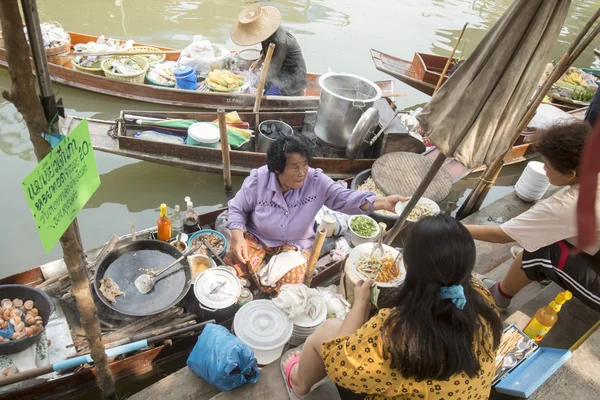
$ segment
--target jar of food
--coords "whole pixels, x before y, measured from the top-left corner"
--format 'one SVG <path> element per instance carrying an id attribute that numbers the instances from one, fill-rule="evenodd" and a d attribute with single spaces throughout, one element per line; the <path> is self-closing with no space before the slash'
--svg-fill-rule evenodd
<path id="1" fill-rule="evenodd" d="M 238 303 L 240 307 L 248 303 L 253 300 L 253 296 L 250 290 L 244 287 L 241 290 Z"/>

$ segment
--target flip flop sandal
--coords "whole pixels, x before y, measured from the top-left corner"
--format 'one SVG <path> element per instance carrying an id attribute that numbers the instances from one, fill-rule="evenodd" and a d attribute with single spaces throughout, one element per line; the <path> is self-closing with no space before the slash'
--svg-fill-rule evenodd
<path id="1" fill-rule="evenodd" d="M 282 360 L 286 359 L 292 353 L 297 352 L 298 354 L 289 359 L 285 365 L 280 361 L 280 367 L 282 374 L 290 400 L 298 400 L 303 398 L 307 396 L 300 397 L 295 393 L 291 386 L 290 377 L 291 371 L 294 365 L 298 364 L 300 358 L 299 355 L 301 348 L 294 348 L 289 350 L 282 355 Z"/>

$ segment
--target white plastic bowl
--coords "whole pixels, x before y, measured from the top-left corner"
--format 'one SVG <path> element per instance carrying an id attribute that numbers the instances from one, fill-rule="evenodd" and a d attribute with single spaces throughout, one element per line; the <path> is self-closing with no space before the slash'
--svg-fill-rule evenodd
<path id="1" fill-rule="evenodd" d="M 346 261 L 346 272 L 350 271 L 354 275 L 359 276 L 362 280 L 367 279 L 367 277 L 357 269 L 358 262 L 363 255 L 371 254 L 376 244 L 372 243 L 366 243 L 352 249 Z M 400 272 L 397 278 L 389 282 L 384 283 L 378 282 L 376 286 L 384 288 L 397 287 L 404 282 L 406 275 L 406 271 L 403 260 L 403 256 L 401 255 L 396 262 L 399 268 Z M 395 258 L 399 252 L 394 248 L 384 244 L 383 247 L 386 253 Z"/>
<path id="2" fill-rule="evenodd" d="M 353 246 L 358 246 L 365 243 L 369 243 L 374 241 L 377 237 L 379 233 L 379 226 L 377 222 L 373 218 L 363 215 L 356 215 L 351 217 L 348 221 L 348 227 L 350 234 L 350 240 Z M 369 219 L 372 224 L 376 227 L 376 231 L 374 235 L 368 237 L 359 235 L 359 234 L 353 231 L 351 226 L 354 219 L 359 217 L 363 217 Z"/>

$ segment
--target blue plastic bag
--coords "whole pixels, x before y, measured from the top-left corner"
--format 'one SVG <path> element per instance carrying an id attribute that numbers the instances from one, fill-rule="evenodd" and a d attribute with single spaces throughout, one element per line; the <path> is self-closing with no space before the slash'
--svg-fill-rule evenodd
<path id="1" fill-rule="evenodd" d="M 228 391 L 249 383 L 256 383 L 259 377 L 258 364 L 253 352 L 250 348 L 222 326 L 214 324 L 209 324 L 204 329 L 187 360 L 188 368 L 215 387 L 222 391 Z"/>

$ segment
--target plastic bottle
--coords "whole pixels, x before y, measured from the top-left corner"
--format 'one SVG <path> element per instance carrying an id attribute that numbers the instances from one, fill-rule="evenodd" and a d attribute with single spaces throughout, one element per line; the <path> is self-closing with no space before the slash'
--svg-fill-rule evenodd
<path id="1" fill-rule="evenodd" d="M 171 237 L 171 222 L 168 216 L 167 211 L 167 206 L 163 203 L 160 207 L 160 216 L 157 222 L 157 232 L 158 240 L 164 241 L 168 241 Z"/>
<path id="2" fill-rule="evenodd" d="M 193 204 L 190 200 L 187 204 L 187 210 L 184 217 L 184 233 L 189 234 L 196 232 L 199 228 L 199 219 L 196 213 L 193 208 Z"/>
<path id="3" fill-rule="evenodd" d="M 183 232 L 184 228 L 184 222 L 183 217 L 181 214 L 179 205 L 175 205 L 173 213 L 171 217 L 171 221 L 172 237 L 176 237 L 178 234 Z"/>
<path id="4" fill-rule="evenodd" d="M 559 293 L 556 297 L 554 301 L 552 301 L 547 305 L 539 308 L 534 315 L 526 327 L 524 332 L 527 336 L 535 341 L 535 343 L 539 343 L 556 323 L 558 319 L 558 313 L 564 303 L 572 298 L 572 294 L 569 290 Z"/>

